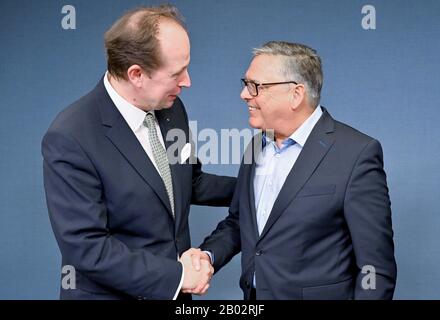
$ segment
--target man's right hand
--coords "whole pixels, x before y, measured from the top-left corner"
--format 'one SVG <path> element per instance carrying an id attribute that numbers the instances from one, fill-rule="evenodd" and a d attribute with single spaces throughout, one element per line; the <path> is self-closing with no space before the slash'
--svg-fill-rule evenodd
<path id="1" fill-rule="evenodd" d="M 203 252 L 199 249 L 191 248 L 184 253 L 179 260 L 182 264 L 184 268 L 184 278 L 182 288 L 182 292 L 195 294 L 202 295 L 206 293 L 209 287 L 209 282 L 212 277 L 214 270 L 211 265 L 209 256 Z"/>

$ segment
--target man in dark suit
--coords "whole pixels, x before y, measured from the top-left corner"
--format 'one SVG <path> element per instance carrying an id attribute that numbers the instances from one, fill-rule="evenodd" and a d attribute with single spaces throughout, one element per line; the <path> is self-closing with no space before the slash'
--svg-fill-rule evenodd
<path id="1" fill-rule="evenodd" d="M 122 17 L 106 32 L 105 39 L 109 71 L 92 91 L 60 113 L 50 127 L 42 142 L 42 151 L 44 158 L 44 179 L 48 208 L 53 229 L 62 254 L 62 264 L 75 269 L 75 283 L 61 289 L 61 299 L 175 299 L 181 291 L 197 288 L 198 293 L 205 292 L 214 269 L 205 261 L 198 270 L 194 268 L 188 255 L 182 254 L 191 246 L 188 219 L 190 204 L 217 206 L 229 206 L 237 179 L 203 173 L 190 143 L 187 113 L 178 96 L 183 88 L 191 86 L 187 68 L 190 60 L 190 48 L 188 35 L 176 8 L 169 6 L 134 9 Z M 183 292 L 179 297 L 188 298 Z"/>
<path id="2" fill-rule="evenodd" d="M 240 283 L 245 299 L 391 299 L 394 291 L 396 274 L 390 204 L 381 146 L 378 141 L 332 118 L 327 110 L 319 105 L 320 94 L 323 78 L 320 59 L 315 50 L 303 45 L 283 42 L 270 42 L 254 51 L 254 57 L 244 78 L 241 98 L 248 104 L 250 125 L 263 131 L 256 136 L 245 153 L 238 177 L 237 186 L 228 216 L 202 244 L 201 249 L 209 252 L 212 257 L 197 249 L 192 249 L 193 263 L 212 259 L 216 272 L 241 250 L 242 273 Z"/>

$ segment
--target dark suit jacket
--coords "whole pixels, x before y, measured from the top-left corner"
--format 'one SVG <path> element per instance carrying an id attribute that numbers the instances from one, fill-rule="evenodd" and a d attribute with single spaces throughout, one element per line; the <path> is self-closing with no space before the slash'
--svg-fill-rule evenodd
<path id="1" fill-rule="evenodd" d="M 332 119 L 329 113 L 324 109 L 324 113 L 312 131 L 276 200 L 266 225 L 259 237 L 257 227 L 253 182 L 255 163 L 241 165 L 236 189 L 228 217 L 220 223 L 212 235 L 205 240 L 202 248 L 214 254 L 214 267 L 217 271 L 242 249 L 242 272 L 240 283 L 245 299 L 249 297 L 255 271 L 257 299 L 391 299 L 394 291 L 396 274 L 390 204 L 383 162 L 382 150 L 379 142 L 346 125 Z M 376 290 L 366 290 L 362 289 L 362 278 L 367 275 L 365 283 L 372 285 L 373 281 L 367 281 L 372 273 L 362 274 L 362 268 L 368 265 L 374 266 L 376 274 Z M 261 143 L 261 135 L 256 135 L 257 145 Z M 246 153 L 253 152 L 251 144 Z"/>
<path id="2" fill-rule="evenodd" d="M 202 173 L 200 163 L 194 164 L 185 163 L 171 165 L 175 204 L 175 222 L 172 216 L 170 204 L 163 181 L 137 139 L 107 93 L 101 80 L 95 89 L 60 113 L 49 128 L 42 142 L 42 151 L 44 158 L 44 180 L 48 209 L 53 229 L 61 251 L 63 265 L 73 265 L 76 270 L 76 289 L 61 290 L 61 299 L 119 299 L 128 298 L 151 299 L 172 299 L 181 279 L 182 269 L 176 258 L 190 247 L 188 216 L 191 203 L 200 205 L 229 206 L 236 179 Z M 175 141 L 165 141 L 166 133 L 173 128 L 182 129 L 186 135 L 185 143 L 189 142 L 188 118 L 182 103 L 178 98 L 172 108 L 155 112 L 167 147 Z"/>

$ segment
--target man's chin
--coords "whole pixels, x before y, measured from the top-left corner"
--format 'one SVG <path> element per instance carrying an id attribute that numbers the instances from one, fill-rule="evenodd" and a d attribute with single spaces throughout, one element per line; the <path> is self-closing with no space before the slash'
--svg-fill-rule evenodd
<path id="1" fill-rule="evenodd" d="M 172 106 L 177 98 L 177 96 L 169 96 L 167 100 L 164 103 L 164 108 L 168 108 L 172 107 Z"/>
<path id="2" fill-rule="evenodd" d="M 250 118 L 249 119 L 249 124 L 252 128 L 257 129 L 261 129 L 261 125 L 259 125 L 252 117 Z"/>
<path id="3" fill-rule="evenodd" d="M 159 110 L 164 109 L 168 109 L 172 107 L 174 103 L 174 100 L 170 101 L 172 100 L 169 100 L 165 101 L 159 105 L 156 109 Z"/>

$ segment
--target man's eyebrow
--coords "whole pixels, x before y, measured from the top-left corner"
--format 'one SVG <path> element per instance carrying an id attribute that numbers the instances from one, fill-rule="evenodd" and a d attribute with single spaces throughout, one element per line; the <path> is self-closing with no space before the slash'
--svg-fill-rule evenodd
<path id="1" fill-rule="evenodd" d="M 254 83 L 257 83 L 255 84 L 259 83 L 259 82 L 253 79 L 245 77 L 244 79 L 247 81 Z"/>
<path id="2" fill-rule="evenodd" d="M 187 64 L 186 66 L 184 66 L 179 70 L 175 73 L 171 75 L 173 76 L 177 75 L 184 71 L 188 66 Z"/>

